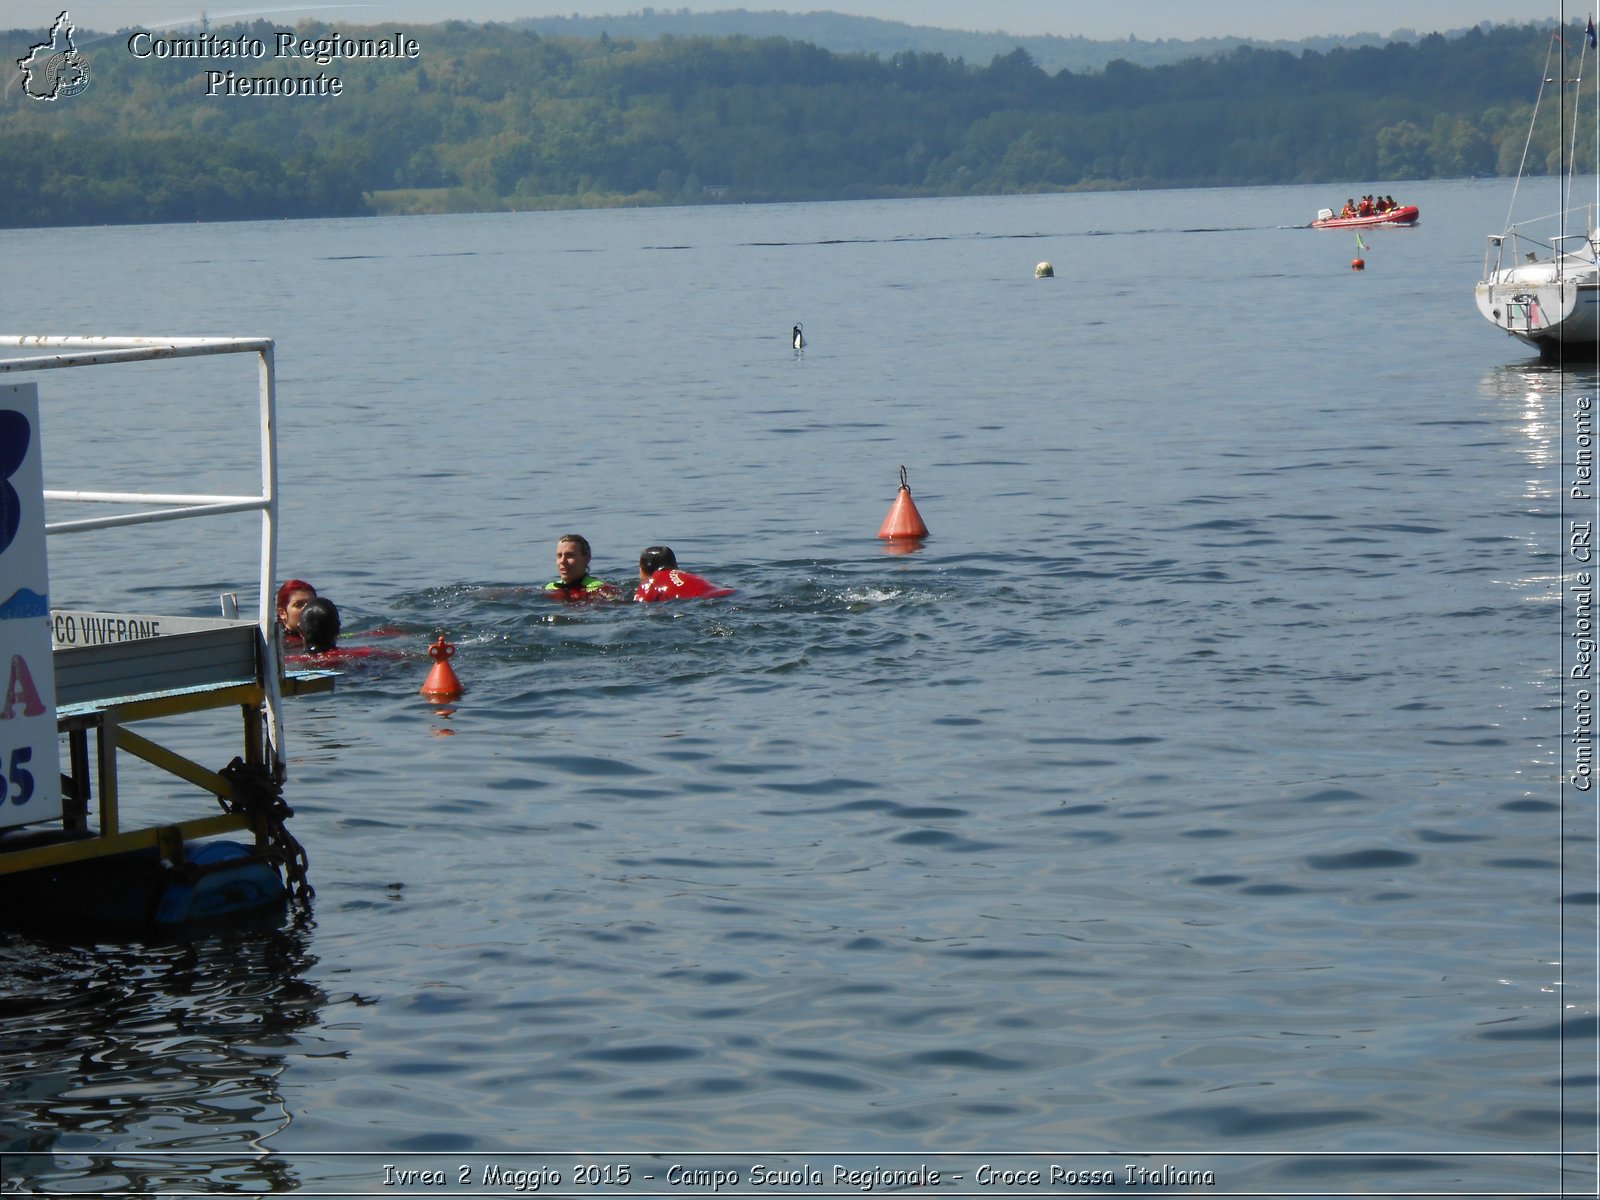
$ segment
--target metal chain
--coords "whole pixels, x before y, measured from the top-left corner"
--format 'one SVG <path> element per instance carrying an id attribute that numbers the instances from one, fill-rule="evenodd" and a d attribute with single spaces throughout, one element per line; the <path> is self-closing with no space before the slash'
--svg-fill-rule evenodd
<path id="1" fill-rule="evenodd" d="M 267 829 L 267 843 L 272 853 L 282 861 L 291 897 L 303 907 L 307 907 L 314 891 L 307 877 L 309 862 L 304 848 L 287 829 L 286 822 L 294 814 L 283 798 L 281 785 L 265 765 L 247 763 L 237 757 L 218 773 L 231 784 L 233 791 L 232 798 L 219 797 L 219 803 L 228 813 L 239 813 L 260 821 Z"/>

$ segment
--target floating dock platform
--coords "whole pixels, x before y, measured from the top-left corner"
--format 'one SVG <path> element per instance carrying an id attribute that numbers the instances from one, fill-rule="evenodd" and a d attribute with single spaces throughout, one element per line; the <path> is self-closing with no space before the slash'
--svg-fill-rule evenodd
<path id="1" fill-rule="evenodd" d="M 272 340 L 253 338 L 199 338 L 0 336 L 0 382 L 0 631 L 0 661 L 10 666 L 0 709 L 0 927 L 158 930 L 188 923 L 268 914 L 311 897 L 305 853 L 287 829 L 282 697 L 332 690 L 334 672 L 286 672 L 274 605 L 277 532 L 276 395 Z M 257 356 L 261 490 L 243 495 L 45 489 L 40 448 L 48 442 L 50 390 L 27 377 L 33 372 L 232 354 Z M 50 606 L 47 548 L 65 534 L 244 512 L 259 512 L 258 595 L 254 618 L 242 618 L 227 596 L 219 618 L 60 609 Z M 139 826 L 125 815 L 118 768 L 125 755 L 153 764 L 171 782 L 211 800 L 212 812 Z M 131 729 L 140 722 L 229 709 L 238 712 L 240 739 L 217 749 L 223 767 L 205 766 Z M 77 503 L 92 506 L 90 517 L 47 522 L 45 515 Z"/>

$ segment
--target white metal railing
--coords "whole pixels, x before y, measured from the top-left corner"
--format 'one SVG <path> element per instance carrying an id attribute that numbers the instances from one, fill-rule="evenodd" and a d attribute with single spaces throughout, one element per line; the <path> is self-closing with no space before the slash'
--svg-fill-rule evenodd
<path id="1" fill-rule="evenodd" d="M 274 590 L 276 574 L 278 471 L 275 441 L 275 380 L 273 339 L 245 338 L 0 335 L 0 351 L 11 349 L 34 353 L 29 357 L 0 358 L 0 375 L 43 370 L 253 352 L 259 359 L 260 493 L 242 495 L 204 495 L 164 492 L 124 492 L 45 489 L 46 501 L 162 506 L 136 512 L 46 524 L 47 535 L 250 511 L 261 512 L 260 568 L 258 622 L 273 661 L 263 670 L 270 749 L 274 767 L 281 768 L 280 692 L 281 644 L 277 634 Z"/>
<path id="2" fill-rule="evenodd" d="M 1555 268 L 1558 277 L 1565 276 L 1568 268 L 1576 269 L 1600 261 L 1600 205 L 1576 206 L 1566 213 L 1547 214 L 1509 225 L 1503 233 L 1488 235 L 1482 276 L 1485 280 L 1502 271 L 1539 262 L 1543 253 Z M 1565 233 L 1561 231 L 1568 223 L 1574 223 L 1579 212 L 1583 214 L 1584 233 Z M 1548 228 L 1554 231 L 1549 233 L 1537 232 Z"/>

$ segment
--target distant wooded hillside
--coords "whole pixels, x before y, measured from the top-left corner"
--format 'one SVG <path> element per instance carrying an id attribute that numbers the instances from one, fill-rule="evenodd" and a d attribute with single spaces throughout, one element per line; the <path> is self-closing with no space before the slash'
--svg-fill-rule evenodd
<path id="1" fill-rule="evenodd" d="M 772 201 L 1357 180 L 1390 192 L 1389 180 L 1514 173 L 1554 36 L 1549 26 L 1503 26 L 1378 45 L 1293 52 L 1250 47 L 1148 67 L 1117 58 L 1095 71 L 1046 70 L 1017 45 L 980 64 L 934 52 L 842 53 L 780 36 L 555 37 L 530 30 L 453 22 L 404 30 L 419 46 L 415 58 L 136 57 L 122 36 L 79 35 L 89 81 L 79 94 L 38 102 L 10 78 L 0 106 L 0 224 L 10 226 L 588 206 Z M 1533 170 L 1559 170 L 1562 141 L 1555 123 L 1534 137 Z M 392 38 L 397 31 L 302 24 L 299 38 Z M 264 22 L 207 30 L 211 37 L 274 42 L 277 28 Z M 43 31 L 0 33 L 0 62 L 17 63 Z M 258 95 L 257 78 L 280 90 L 284 79 L 305 81 L 310 95 Z M 1578 53 L 1580 26 L 1565 41 Z"/>
<path id="2" fill-rule="evenodd" d="M 935 54 L 981 65 L 1021 47 L 1049 75 L 1064 70 L 1080 73 L 1097 71 L 1118 58 L 1140 66 L 1170 65 L 1189 58 L 1229 53 L 1243 44 L 1259 49 L 1326 53 L 1335 49 L 1385 45 L 1391 41 L 1416 42 L 1428 32 L 1405 28 L 1287 41 L 1260 40 L 1234 35 L 1188 40 L 1164 38 L 1160 29 L 1129 30 L 1128 38 L 1097 40 L 1078 36 L 1020 35 L 982 28 L 981 6 L 974 6 L 974 30 L 956 30 L 822 11 L 795 13 L 732 9 L 700 13 L 688 10 L 646 7 L 620 15 L 592 17 L 574 15 L 531 18 L 510 23 L 546 36 L 594 39 L 602 37 L 648 40 L 664 37 L 776 37 L 809 42 L 832 52 L 869 54 L 888 59 L 900 53 Z M 1464 28 L 1438 31 L 1448 38 L 1464 34 Z"/>

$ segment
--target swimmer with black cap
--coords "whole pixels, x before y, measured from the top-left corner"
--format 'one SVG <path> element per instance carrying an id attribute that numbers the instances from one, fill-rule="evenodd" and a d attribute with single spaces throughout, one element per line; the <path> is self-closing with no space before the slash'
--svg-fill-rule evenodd
<path id="1" fill-rule="evenodd" d="M 640 583 L 645 583 L 657 570 L 675 568 L 677 564 L 675 553 L 669 546 L 659 545 L 646 548 L 640 555 L 639 566 Z"/>
<path id="2" fill-rule="evenodd" d="M 309 654 L 323 654 L 336 648 L 341 629 L 341 619 L 337 608 L 331 600 L 321 597 L 316 597 L 306 603 L 300 613 L 300 630 L 305 652 Z"/>
<path id="3" fill-rule="evenodd" d="M 639 584 L 634 597 L 635 601 L 650 602 L 684 598 L 719 597 L 733 595 L 735 590 L 718 586 L 701 577 L 679 569 L 674 551 L 664 544 L 649 547 L 641 553 L 639 563 Z"/>

